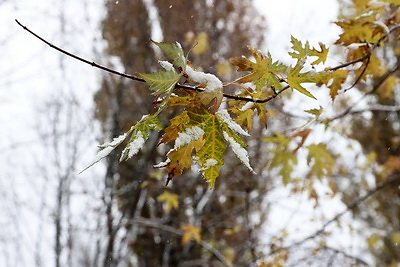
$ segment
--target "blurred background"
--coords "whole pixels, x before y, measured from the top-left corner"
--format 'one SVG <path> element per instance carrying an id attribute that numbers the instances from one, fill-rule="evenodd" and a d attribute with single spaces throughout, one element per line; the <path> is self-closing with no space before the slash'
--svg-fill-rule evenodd
<path id="1" fill-rule="evenodd" d="M 186 52 L 198 41 L 190 56 L 193 66 L 206 72 L 214 73 L 224 81 L 232 81 L 237 75 L 229 63 L 229 57 L 248 55 L 247 44 L 257 47 L 265 54 L 269 51 L 274 59 L 289 64 L 290 35 L 315 45 L 320 41 L 329 46 L 335 42 L 341 30 L 332 23 L 345 13 L 348 6 L 343 1 L 327 0 L 323 1 L 215 0 L 184 1 L 180 0 L 64 0 L 16 1 L 0 0 L 0 266 L 164 266 L 383 266 L 399 263 L 399 248 L 389 240 L 400 228 L 400 213 L 397 187 L 334 220 L 329 220 L 374 186 L 368 182 L 375 176 L 367 166 L 363 172 L 353 168 L 366 163 L 372 150 L 383 164 L 393 151 L 377 149 L 364 139 L 373 140 L 378 148 L 380 142 L 392 142 L 398 131 L 374 139 L 360 134 L 351 140 L 343 133 L 326 133 L 322 126 L 313 132 L 313 141 L 331 142 L 333 154 L 345 150 L 344 163 L 329 177 L 322 179 L 308 179 L 304 169 L 296 170 L 294 182 L 285 186 L 275 170 L 268 169 L 273 147 L 260 139 L 304 124 L 303 110 L 323 106 L 329 109 L 333 107 L 327 92 L 314 92 L 320 102 L 312 101 L 297 93 L 277 99 L 268 105 L 268 128 L 258 121 L 254 123 L 248 148 L 251 164 L 258 175 L 252 175 L 230 151 L 225 154 L 225 163 L 213 191 L 196 170 L 188 171 L 165 187 L 166 173 L 152 166 L 165 160 L 166 146 L 158 147 L 157 143 L 162 133 L 154 133 L 139 154 L 129 161 L 119 164 L 119 150 L 84 172 L 78 175 L 95 157 L 98 145 L 120 135 L 144 115 L 151 111 L 153 99 L 144 84 L 106 73 L 61 54 L 33 37 L 15 23 L 14 18 L 54 44 L 87 59 L 125 73 L 154 72 L 162 55 L 149 40 L 180 42 Z M 388 129 L 398 122 L 398 112 L 388 120 L 386 114 L 359 118 L 359 125 L 373 116 L 375 125 Z M 182 243 L 184 225 L 193 225 L 201 229 L 201 242 Z M 159 197 L 166 192 L 178 195 L 178 206 L 168 209 L 168 202 Z M 339 52 L 327 60 L 332 65 L 338 64 L 343 57 Z M 162 117 L 164 126 L 179 110 L 173 110 Z M 356 90 L 343 97 L 342 103 L 359 94 Z M 344 123 L 351 128 L 352 121 Z"/>

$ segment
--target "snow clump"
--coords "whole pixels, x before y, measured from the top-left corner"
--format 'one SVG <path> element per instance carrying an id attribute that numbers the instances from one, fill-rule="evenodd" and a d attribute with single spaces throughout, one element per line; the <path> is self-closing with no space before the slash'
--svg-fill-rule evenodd
<path id="1" fill-rule="evenodd" d="M 209 92 L 209 93 L 214 91 L 217 89 L 221 89 L 223 86 L 222 82 L 214 75 L 213 74 L 201 72 L 193 70 L 190 66 L 186 66 L 186 73 L 189 77 L 192 80 L 197 83 L 207 85 L 204 89 L 205 92 Z"/>

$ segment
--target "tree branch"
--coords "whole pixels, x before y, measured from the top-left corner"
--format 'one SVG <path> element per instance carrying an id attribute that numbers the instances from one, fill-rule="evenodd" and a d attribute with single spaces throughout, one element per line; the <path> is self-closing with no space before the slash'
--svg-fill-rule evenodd
<path id="1" fill-rule="evenodd" d="M 102 70 L 122 77 L 141 82 L 145 82 L 145 80 L 137 76 L 124 73 L 114 70 L 89 60 L 83 58 L 67 51 L 51 43 L 43 38 L 15 19 L 16 23 L 32 35 L 52 48 L 64 54 L 77 60 Z M 274 99 L 283 92 L 291 87 L 287 85 L 272 95 L 264 99 L 257 99 L 246 97 L 242 97 L 228 94 L 224 93 L 223 95 L 225 98 L 250 102 L 259 103 L 266 103 Z M 375 44 L 371 49 L 371 52 L 365 56 L 347 63 L 346 63 L 327 70 L 332 71 L 342 68 L 346 67 L 364 60 L 368 58 L 373 49 L 379 45 Z M 195 86 L 184 85 L 177 83 L 174 88 L 180 89 L 184 89 L 201 92 L 205 90 Z M 393 31 L 398 27 L 394 27 L 388 34 L 384 36 L 385 38 Z M 384 39 L 383 37 L 380 39 Z"/>

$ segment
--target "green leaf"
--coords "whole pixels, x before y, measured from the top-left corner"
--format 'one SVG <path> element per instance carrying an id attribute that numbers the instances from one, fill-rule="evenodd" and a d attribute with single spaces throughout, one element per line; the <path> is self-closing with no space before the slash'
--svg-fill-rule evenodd
<path id="1" fill-rule="evenodd" d="M 171 59 L 174 65 L 181 68 L 184 73 L 187 64 L 186 59 L 184 53 L 180 44 L 177 42 L 173 44 L 169 43 L 159 42 L 151 41 L 163 50 L 168 57 L 170 59 Z"/>
<path id="2" fill-rule="evenodd" d="M 334 163 L 334 161 L 332 157 L 328 151 L 326 147 L 326 144 L 320 143 L 318 144 L 314 144 L 307 146 L 308 152 L 307 160 L 307 164 L 311 167 L 311 172 L 319 178 L 330 173 L 333 167 Z"/>
<path id="3" fill-rule="evenodd" d="M 323 111 L 323 107 L 321 106 L 320 105 L 319 109 L 315 109 L 305 110 L 304 111 L 315 116 L 315 119 L 318 119 Z"/>
<path id="4" fill-rule="evenodd" d="M 175 85 L 179 80 L 182 75 L 178 73 L 174 70 L 164 71 L 166 70 L 161 70 L 158 72 L 149 74 L 143 73 L 138 73 L 146 82 L 150 87 L 149 89 L 153 91 L 152 95 L 159 95 L 168 91 L 170 91 L 174 89 Z"/>
<path id="5" fill-rule="evenodd" d="M 304 83 L 317 83 L 321 80 L 326 76 L 326 72 L 316 72 L 310 71 L 301 73 L 302 68 L 303 70 L 304 63 L 304 59 L 298 61 L 295 67 L 291 67 L 289 68 L 287 80 L 290 87 L 311 98 L 316 99 L 316 98 L 300 84 Z"/>
<path id="6" fill-rule="evenodd" d="M 283 185 L 287 185 L 290 182 L 292 173 L 294 168 L 298 163 L 296 155 L 289 148 L 289 144 L 291 141 L 291 139 L 279 133 L 275 133 L 277 134 L 273 137 L 264 138 L 263 140 L 267 142 L 277 143 L 276 147 L 270 151 L 273 155 L 269 163 L 268 169 L 279 168 L 279 174 L 282 178 Z"/>
<path id="7" fill-rule="evenodd" d="M 289 55 L 293 58 L 299 59 L 300 60 L 307 57 L 308 56 L 314 56 L 319 58 L 310 64 L 315 65 L 320 63 L 324 63 L 326 60 L 328 52 L 329 51 L 323 43 L 319 43 L 319 44 L 321 51 L 316 50 L 315 48 L 311 48 L 308 41 L 304 44 L 304 48 L 302 42 L 292 36 L 291 37 L 292 49 L 296 52 L 289 52 Z"/>

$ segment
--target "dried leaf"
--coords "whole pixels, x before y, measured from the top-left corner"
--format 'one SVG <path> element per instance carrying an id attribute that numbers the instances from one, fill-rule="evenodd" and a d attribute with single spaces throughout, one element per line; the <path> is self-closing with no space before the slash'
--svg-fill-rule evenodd
<path id="1" fill-rule="evenodd" d="M 201 229 L 198 227 L 192 224 L 185 224 L 187 225 L 183 225 L 180 227 L 183 232 L 183 236 L 181 242 L 181 244 L 182 246 L 188 244 L 190 240 L 194 239 L 198 244 L 201 240 Z"/>
<path id="2" fill-rule="evenodd" d="M 164 191 L 162 194 L 157 197 L 157 201 L 162 202 L 165 204 L 165 210 L 168 215 L 172 209 L 177 209 L 179 206 L 179 195 L 172 193 L 171 193 L 168 191 Z"/>

